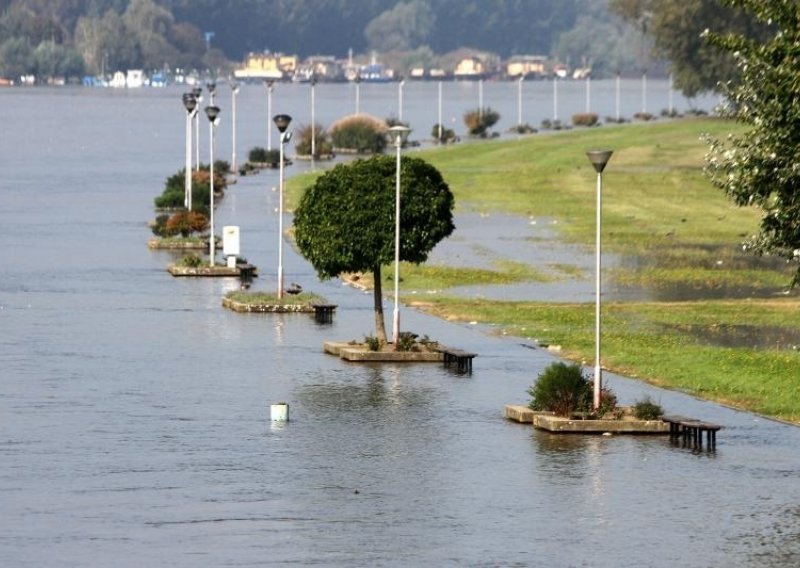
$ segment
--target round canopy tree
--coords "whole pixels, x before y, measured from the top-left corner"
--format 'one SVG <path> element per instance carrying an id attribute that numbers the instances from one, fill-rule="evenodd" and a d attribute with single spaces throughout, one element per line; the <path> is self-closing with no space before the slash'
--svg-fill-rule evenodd
<path id="1" fill-rule="evenodd" d="M 305 192 L 295 213 L 294 222 L 296 244 L 303 255 L 313 266 L 321 279 L 327 279 L 349 272 L 372 272 L 374 279 L 374 296 L 376 337 L 385 343 L 386 337 L 382 304 L 381 267 L 394 261 L 396 161 L 389 155 L 379 155 L 370 158 L 339 165 L 324 174 Z M 418 264 L 424 262 L 431 250 L 454 230 L 452 213 L 454 198 L 448 186 L 436 168 L 419 158 L 402 157 L 401 165 L 400 260 Z"/>

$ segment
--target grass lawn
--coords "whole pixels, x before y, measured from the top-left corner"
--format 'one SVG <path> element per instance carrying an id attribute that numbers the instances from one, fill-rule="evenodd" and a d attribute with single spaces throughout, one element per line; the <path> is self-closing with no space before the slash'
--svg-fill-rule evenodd
<path id="1" fill-rule="evenodd" d="M 429 150 L 419 153 L 441 171 L 456 196 L 457 211 L 499 212 L 557 219 L 561 239 L 590 246 L 594 245 L 596 175 L 584 152 L 590 148 L 615 150 L 603 177 L 603 251 L 637 259 L 613 270 L 614 281 L 626 285 L 655 287 L 676 285 L 705 289 L 745 286 L 751 289 L 773 290 L 788 286 L 796 266 L 740 255 L 741 242 L 758 230 L 760 211 L 735 206 L 703 177 L 704 132 L 723 138 L 742 127 L 726 121 L 706 118 L 585 129 L 486 143 L 468 143 Z M 794 377 L 800 377 L 800 352 L 791 348 L 790 341 L 770 348 L 721 345 L 710 339 L 721 329 L 748 326 L 784 330 L 789 338 L 800 333 L 800 302 L 793 297 L 764 300 L 755 299 L 673 302 L 628 302 L 603 305 L 603 366 L 622 374 L 778 418 L 800 423 L 800 399 Z M 445 290 L 442 295 L 426 295 L 421 307 L 443 317 L 498 325 L 507 333 L 560 345 L 564 357 L 592 364 L 594 344 L 593 304 L 488 301 L 447 296 L 447 288 L 460 284 L 508 283 L 545 278 L 533 268 L 498 260 L 492 270 L 430 266 L 403 267 L 403 290 Z M 296 202 L 303 187 L 313 182 L 313 176 L 300 176 L 289 181 L 289 203 Z M 570 277 L 570 266 L 563 266 L 563 278 Z"/>

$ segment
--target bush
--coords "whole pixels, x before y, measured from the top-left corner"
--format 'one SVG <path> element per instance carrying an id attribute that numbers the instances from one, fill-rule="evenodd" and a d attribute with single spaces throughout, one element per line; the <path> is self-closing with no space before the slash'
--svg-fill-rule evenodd
<path id="1" fill-rule="evenodd" d="M 532 134 L 538 131 L 533 127 L 527 123 L 523 124 L 519 124 L 512 126 L 509 130 L 509 132 L 519 134 Z"/>
<path id="2" fill-rule="evenodd" d="M 593 413 L 593 382 L 583 375 L 580 365 L 557 362 L 548 366 L 539 376 L 534 384 L 527 392 L 532 398 L 529 407 L 534 410 L 541 411 L 550 411 L 559 416 L 568 417 L 574 413 L 580 412 L 589 414 Z M 603 388 L 601 392 L 600 408 L 594 414 L 601 416 L 616 409 L 617 398 L 609 388 Z"/>
<path id="3" fill-rule="evenodd" d="M 162 209 L 179 209 L 184 208 L 185 200 L 185 169 L 181 169 L 178 173 L 167 178 L 164 191 L 154 199 L 155 207 Z M 192 210 L 209 216 L 210 191 L 210 175 L 209 166 L 201 164 L 200 169 L 192 172 Z M 223 194 L 227 185 L 225 177 L 230 167 L 227 161 L 215 161 L 214 181 L 216 194 Z"/>
<path id="4" fill-rule="evenodd" d="M 248 154 L 248 162 L 252 164 L 268 164 L 274 167 L 278 167 L 280 160 L 280 149 L 267 150 L 262 147 L 253 147 Z M 286 156 L 284 156 L 284 160 L 286 161 Z"/>
<path id="5" fill-rule="evenodd" d="M 479 108 L 468 111 L 464 114 L 464 122 L 471 136 L 487 137 L 489 129 L 500 120 L 500 114 L 488 107 L 484 107 L 483 109 Z"/>
<path id="6" fill-rule="evenodd" d="M 167 237 L 178 234 L 184 237 L 188 236 L 192 233 L 198 233 L 207 230 L 209 226 L 209 220 L 205 215 L 197 211 L 182 211 L 174 214 L 168 218 L 164 225 L 164 231 Z"/>
<path id="7" fill-rule="evenodd" d="M 572 122 L 574 126 L 591 127 L 597 125 L 599 119 L 597 113 L 577 113 L 572 115 Z"/>
<path id="8" fill-rule="evenodd" d="M 648 396 L 642 400 L 635 403 L 633 407 L 633 413 L 636 418 L 642 420 L 656 420 L 662 417 L 664 413 L 662 407 L 656 403 Z"/>
<path id="9" fill-rule="evenodd" d="M 402 332 L 399 334 L 398 341 L 396 346 L 396 350 L 406 352 L 410 351 L 414 348 L 416 341 L 417 335 L 413 333 L 409 332 Z"/>
<path id="10" fill-rule="evenodd" d="M 203 259 L 197 255 L 193 254 L 190 254 L 183 257 L 178 261 L 177 265 L 184 267 L 190 267 L 194 268 L 199 267 L 204 263 Z"/>
<path id="11" fill-rule="evenodd" d="M 333 148 L 364 154 L 371 153 L 379 153 L 383 151 L 387 144 L 385 136 L 387 128 L 384 122 L 368 115 L 360 114 L 343 118 L 332 125 L 330 131 Z"/>
<path id="12" fill-rule="evenodd" d="M 381 341 L 377 337 L 371 336 L 365 336 L 364 341 L 370 351 L 379 351 L 381 347 Z"/>
<path id="13" fill-rule="evenodd" d="M 457 138 L 454 131 L 445 127 L 442 124 L 441 133 L 441 138 L 439 132 L 439 122 L 433 125 L 431 132 L 431 137 L 439 143 L 443 144 L 457 141 Z"/>
<path id="14" fill-rule="evenodd" d="M 648 121 L 654 120 L 654 115 L 648 112 L 638 112 L 633 115 L 634 120 L 647 122 Z"/>
<path id="15" fill-rule="evenodd" d="M 313 132 L 315 159 L 322 155 L 328 156 L 333 154 L 333 147 L 329 139 L 328 134 L 324 127 L 315 123 Z M 312 129 L 310 124 L 302 127 L 296 131 L 297 143 L 295 147 L 297 155 L 310 156 L 312 148 Z"/>

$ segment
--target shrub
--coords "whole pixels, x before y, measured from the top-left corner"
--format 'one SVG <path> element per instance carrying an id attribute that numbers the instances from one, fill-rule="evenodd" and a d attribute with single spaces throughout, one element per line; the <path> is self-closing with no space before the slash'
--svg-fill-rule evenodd
<path id="1" fill-rule="evenodd" d="M 445 144 L 446 143 L 455 142 L 457 138 L 454 131 L 445 127 L 442 124 L 441 133 L 441 138 L 439 132 L 439 122 L 433 125 L 431 132 L 431 137 L 439 143 Z"/>
<path id="2" fill-rule="evenodd" d="M 524 124 L 518 124 L 513 126 L 509 129 L 509 133 L 510 132 L 518 134 L 532 134 L 538 131 L 533 127 L 527 123 Z"/>
<path id="3" fill-rule="evenodd" d="M 648 396 L 634 404 L 633 409 L 634 416 L 638 419 L 643 420 L 655 420 L 661 418 L 664 413 L 662 407 L 656 403 Z"/>
<path id="4" fill-rule="evenodd" d="M 411 351 L 414 347 L 416 341 L 417 335 L 413 333 L 409 332 L 401 332 L 399 335 L 396 347 L 397 351 L 405 351 L 403 352 Z"/>
<path id="5" fill-rule="evenodd" d="M 532 398 L 529 407 L 534 410 L 541 411 L 550 411 L 559 416 L 567 417 L 576 412 L 593 413 L 593 382 L 584 376 L 579 365 L 556 362 L 548 366 L 539 376 L 534 384 L 527 392 Z M 617 398 L 609 388 L 603 388 L 601 392 L 600 408 L 595 413 L 600 416 L 613 411 L 616 407 Z"/>
<path id="6" fill-rule="evenodd" d="M 164 237 L 168 236 L 166 233 L 166 223 L 169 218 L 169 214 L 161 214 L 156 217 L 151 227 L 152 232 L 155 236 L 160 237 Z"/>
<path id="7" fill-rule="evenodd" d="M 387 145 L 385 135 L 387 128 L 384 122 L 368 115 L 360 114 L 343 118 L 332 125 L 330 131 L 332 143 L 334 148 L 361 153 L 381 153 Z"/>
<path id="8" fill-rule="evenodd" d="M 654 115 L 648 112 L 638 112 L 633 115 L 633 116 L 635 120 L 642 121 L 650 121 L 654 119 Z"/>
<path id="9" fill-rule="evenodd" d="M 165 236 L 170 236 L 178 234 L 184 237 L 188 236 L 192 233 L 197 233 L 207 230 L 209 226 L 209 220 L 205 215 L 197 211 L 182 211 L 176 213 L 169 217 L 164 226 Z"/>
<path id="10" fill-rule="evenodd" d="M 381 343 L 380 339 L 374 336 L 365 336 L 364 341 L 370 351 L 379 351 L 381 347 Z"/>
<path id="11" fill-rule="evenodd" d="M 200 266 L 205 262 L 202 258 L 194 254 L 190 254 L 183 257 L 179 260 L 177 264 L 184 267 L 191 267 L 195 268 Z"/>
<path id="12" fill-rule="evenodd" d="M 500 114 L 489 107 L 475 109 L 468 111 L 464 114 L 464 122 L 471 136 L 487 137 L 489 129 L 497 123 L 500 118 Z"/>
<path id="13" fill-rule="evenodd" d="M 598 124 L 598 115 L 595 113 L 585 112 L 587 113 L 576 113 L 572 115 L 572 122 L 574 126 L 592 127 Z"/>
<path id="14" fill-rule="evenodd" d="M 248 153 L 248 164 L 267 164 L 273 167 L 278 167 L 280 160 L 280 149 L 267 150 L 261 147 L 255 147 Z M 286 156 L 284 156 L 284 162 L 288 161 L 287 160 Z"/>
<path id="15" fill-rule="evenodd" d="M 315 123 L 313 132 L 315 157 L 316 159 L 321 155 L 331 155 L 333 152 L 333 147 L 329 139 L 328 133 L 323 126 Z M 310 156 L 312 148 L 312 129 L 310 124 L 302 127 L 296 131 L 297 143 L 295 147 L 298 155 Z"/>

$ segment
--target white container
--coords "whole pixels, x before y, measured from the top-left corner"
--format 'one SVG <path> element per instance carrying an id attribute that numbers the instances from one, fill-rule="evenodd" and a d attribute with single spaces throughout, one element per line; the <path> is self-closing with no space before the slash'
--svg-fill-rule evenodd
<path id="1" fill-rule="evenodd" d="M 289 420 L 289 408 L 287 403 L 278 403 L 276 404 L 272 404 L 270 408 L 271 421 L 285 422 Z"/>

